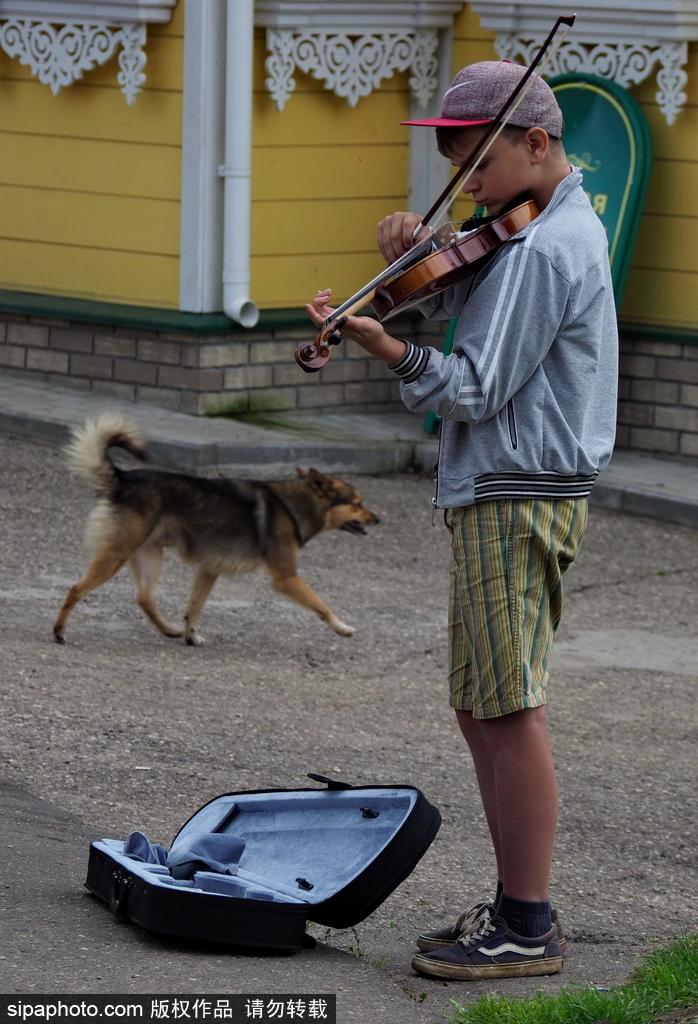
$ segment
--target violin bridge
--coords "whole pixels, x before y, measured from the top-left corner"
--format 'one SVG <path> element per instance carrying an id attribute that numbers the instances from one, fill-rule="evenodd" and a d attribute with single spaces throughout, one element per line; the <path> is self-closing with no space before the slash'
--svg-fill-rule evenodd
<path id="1" fill-rule="evenodd" d="M 456 238 L 457 234 L 456 230 L 451 222 L 445 222 L 439 229 L 434 232 L 432 239 L 436 248 L 439 248 L 450 243 Z"/>

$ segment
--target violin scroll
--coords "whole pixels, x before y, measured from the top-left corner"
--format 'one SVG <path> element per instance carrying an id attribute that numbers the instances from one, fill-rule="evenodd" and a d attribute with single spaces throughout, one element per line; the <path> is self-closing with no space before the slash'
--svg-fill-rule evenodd
<path id="1" fill-rule="evenodd" d="M 330 357 L 330 351 L 327 345 L 316 341 L 315 342 L 302 344 L 297 347 L 294 353 L 295 360 L 302 370 L 308 373 L 318 372 L 326 363 Z"/>
<path id="2" fill-rule="evenodd" d="M 318 372 L 328 361 L 331 355 L 330 346 L 338 345 L 342 341 L 341 328 L 346 321 L 346 317 L 327 328 L 322 328 L 318 333 L 314 342 L 301 344 L 295 349 L 294 356 L 297 363 L 306 373 Z"/>

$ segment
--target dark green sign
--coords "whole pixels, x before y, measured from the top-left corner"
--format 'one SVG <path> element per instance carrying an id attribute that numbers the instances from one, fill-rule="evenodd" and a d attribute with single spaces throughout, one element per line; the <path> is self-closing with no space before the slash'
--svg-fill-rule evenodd
<path id="1" fill-rule="evenodd" d="M 606 228 L 616 302 L 619 306 L 631 258 L 650 174 L 652 157 L 651 139 L 646 119 L 638 104 L 627 91 L 614 83 L 591 75 L 571 74 L 552 78 L 550 82 L 565 119 L 564 143 L 569 162 L 583 171 L 584 185 L 593 207 Z"/>

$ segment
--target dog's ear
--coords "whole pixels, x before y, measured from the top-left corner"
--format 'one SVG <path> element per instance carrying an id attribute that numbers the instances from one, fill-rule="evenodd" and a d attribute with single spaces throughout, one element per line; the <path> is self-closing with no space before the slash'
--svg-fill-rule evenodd
<path id="1" fill-rule="evenodd" d="M 308 475 L 309 471 L 301 467 L 296 467 L 296 471 L 298 476 L 302 479 L 305 479 Z"/>
<path id="2" fill-rule="evenodd" d="M 335 488 L 333 480 L 324 474 L 314 468 L 310 467 L 303 475 L 310 485 L 313 491 L 320 495 L 324 495 L 332 493 Z"/>

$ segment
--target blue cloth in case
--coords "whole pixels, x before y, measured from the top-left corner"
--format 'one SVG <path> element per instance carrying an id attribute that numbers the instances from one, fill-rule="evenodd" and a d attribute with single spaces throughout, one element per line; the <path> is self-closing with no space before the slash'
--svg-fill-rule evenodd
<path id="1" fill-rule="evenodd" d="M 232 875 L 236 873 L 241 857 L 246 845 L 244 841 L 239 838 L 229 834 L 205 832 L 195 832 L 184 835 L 181 839 L 174 842 L 167 857 L 167 866 L 175 879 L 192 879 L 197 871 L 206 871 Z"/>
<path id="2" fill-rule="evenodd" d="M 165 865 L 174 879 L 193 879 L 195 872 L 204 871 L 232 875 L 236 873 L 246 843 L 233 835 L 205 832 L 188 833 L 173 844 L 169 852 L 164 846 L 151 842 L 141 831 L 133 831 L 124 842 L 123 855 L 140 863 Z"/>
<path id="3" fill-rule="evenodd" d="M 133 831 L 124 842 L 123 854 L 133 860 L 144 863 L 167 865 L 168 850 L 163 845 L 152 843 L 141 831 Z"/>

